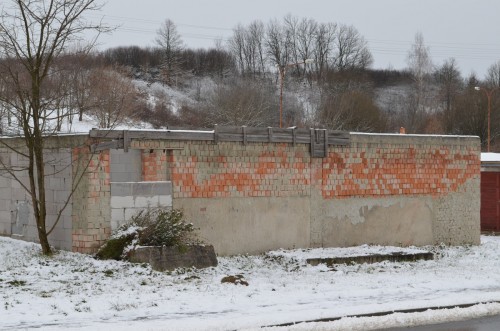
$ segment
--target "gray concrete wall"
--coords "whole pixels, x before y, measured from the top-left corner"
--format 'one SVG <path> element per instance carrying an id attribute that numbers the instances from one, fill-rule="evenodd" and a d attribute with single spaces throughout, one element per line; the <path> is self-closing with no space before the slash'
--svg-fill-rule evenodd
<path id="1" fill-rule="evenodd" d="M 72 155 L 70 147 L 50 152 L 46 157 L 46 193 L 48 197 L 47 202 L 47 211 L 48 215 L 47 226 L 52 227 L 58 213 L 62 210 L 61 216 L 54 230 L 49 236 L 50 242 L 57 248 L 71 250 L 72 246 L 72 201 L 70 197 L 73 183 L 72 162 Z M 70 200 L 66 207 L 63 206 L 69 198 Z"/>
<path id="2" fill-rule="evenodd" d="M 126 152 L 122 150 L 116 150 L 112 149 L 110 152 L 110 170 L 111 182 L 138 182 L 142 180 L 141 150 L 135 150 L 131 149 Z"/>
<path id="3" fill-rule="evenodd" d="M 248 197 L 246 198 L 215 198 L 209 199 L 197 198 L 175 199 L 173 207 L 183 210 L 187 221 L 193 223 L 195 227 L 199 228 L 198 235 L 205 242 L 213 245 L 218 255 L 248 254 L 261 253 L 265 251 L 283 248 L 289 249 L 310 247 L 310 199 L 306 197 L 284 197 L 254 198 Z"/>
<path id="4" fill-rule="evenodd" d="M 72 206 L 71 202 L 64 208 L 65 202 L 69 197 L 72 185 L 71 150 L 66 148 L 47 150 L 44 156 L 45 160 L 47 212 L 47 229 L 51 228 L 55 223 L 59 213 L 63 209 L 60 217 L 53 231 L 49 236 L 49 243 L 59 249 L 71 250 L 72 242 Z M 0 191 L 1 195 L 0 202 L 0 233 L 12 236 L 24 240 L 38 242 L 38 233 L 33 213 L 32 201 L 30 195 L 19 182 L 11 178 L 1 177 L 0 182 Z M 19 154 L 12 152 L 8 155 L 10 165 L 14 165 L 18 167 L 23 167 L 27 165 L 27 160 Z M 29 179 L 27 172 L 16 172 L 17 178 L 28 187 Z"/>
<path id="5" fill-rule="evenodd" d="M 261 253 L 267 250 L 315 247 L 345 247 L 366 244 L 401 246 L 418 246 L 439 244 L 456 245 L 465 244 L 479 244 L 479 206 L 476 189 L 477 181 L 467 182 L 468 190 L 439 197 L 424 196 L 420 197 L 411 197 L 399 196 L 380 198 L 353 198 L 337 200 L 326 200 L 319 197 L 246 198 L 206 199 L 201 198 L 175 199 L 173 207 L 184 209 L 186 218 L 198 228 L 201 239 L 213 245 L 218 255 L 224 255 Z"/>
<path id="6" fill-rule="evenodd" d="M 46 181 L 47 213 L 47 229 L 51 228 L 55 221 L 58 213 L 63 207 L 70 194 L 74 182 L 72 164 L 72 148 L 76 146 L 85 146 L 87 135 L 67 135 L 65 136 L 45 138 L 44 143 L 46 150 L 44 154 Z M 23 240 L 38 242 L 38 233 L 36 229 L 31 200 L 30 196 L 17 180 L 12 179 L 0 165 L 0 234 L 12 236 Z M 59 249 L 72 250 L 72 201 L 70 200 L 53 231 L 49 236 L 49 243 Z M 4 164 L 10 167 L 14 167 L 18 170 L 27 165 L 27 160 L 19 154 L 8 148 L 0 148 L 0 155 Z M 14 150 L 25 151 L 25 141 L 20 138 L 2 138 L 2 144 L 6 144 Z M 15 171 L 19 179 L 24 184 L 28 184 L 28 173 L 21 171 Z"/>
<path id="7" fill-rule="evenodd" d="M 315 206 L 311 219 L 312 247 L 344 247 L 365 244 L 390 245 L 394 246 L 425 245 L 434 244 L 433 227 L 433 221 L 435 214 L 431 197 L 414 198 L 410 197 L 390 197 L 386 198 L 355 198 L 339 200 L 320 200 L 314 202 Z"/>

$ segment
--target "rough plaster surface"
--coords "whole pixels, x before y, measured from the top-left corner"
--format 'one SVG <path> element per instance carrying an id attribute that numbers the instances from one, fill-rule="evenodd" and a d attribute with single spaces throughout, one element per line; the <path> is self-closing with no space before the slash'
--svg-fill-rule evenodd
<path id="1" fill-rule="evenodd" d="M 316 247 L 341 247 L 365 244 L 395 245 L 393 246 L 424 245 L 433 244 L 433 235 L 432 231 L 433 217 L 431 198 L 395 198 L 354 198 L 342 200 L 329 200 L 320 202 L 316 209 L 317 213 L 311 217 L 311 229 L 313 240 L 312 245 Z"/>
<path id="2" fill-rule="evenodd" d="M 111 182 L 139 182 L 142 180 L 141 175 L 142 170 L 141 161 L 141 150 L 129 150 L 127 153 L 122 150 L 116 150 L 112 149 L 110 152 L 110 174 Z"/>
<path id="3" fill-rule="evenodd" d="M 480 244 L 480 179 L 477 178 L 469 181 L 459 191 L 433 200 L 433 208 L 435 211 L 435 220 L 433 224 L 434 239 L 434 243 L 439 244 L 443 243 L 447 245 L 451 245 L 472 244 L 476 245 Z"/>
<path id="4" fill-rule="evenodd" d="M 188 222 L 192 222 L 199 231 L 200 238 L 209 244 L 213 245 L 218 255 L 244 254 L 261 253 L 268 250 L 283 248 L 289 248 L 309 247 L 310 235 L 309 217 L 310 211 L 310 202 L 308 198 L 286 197 L 288 198 L 240 198 L 206 199 L 201 198 L 175 199 L 173 207 L 183 209 Z"/>

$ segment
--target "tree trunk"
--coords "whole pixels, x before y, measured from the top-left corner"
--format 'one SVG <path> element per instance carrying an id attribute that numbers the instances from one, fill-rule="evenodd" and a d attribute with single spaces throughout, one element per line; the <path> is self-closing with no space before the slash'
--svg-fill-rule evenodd
<path id="1" fill-rule="evenodd" d="M 48 255 L 53 254 L 49 244 L 46 226 L 46 218 L 47 214 L 46 209 L 45 178 L 44 165 L 43 148 L 44 150 L 42 137 L 36 138 L 35 136 L 34 151 L 36 167 L 36 174 L 38 185 L 38 192 L 39 208 L 37 224 L 39 238 L 42 249 L 44 255 Z"/>
<path id="2" fill-rule="evenodd" d="M 40 74 L 35 69 L 32 75 L 32 99 L 33 125 L 32 134 L 28 134 L 30 122 L 24 123 L 26 139 L 29 140 L 28 145 L 30 160 L 29 174 L 33 207 L 38 233 L 39 239 L 42 249 L 43 255 L 50 255 L 52 252 L 48 240 L 46 225 L 46 199 L 45 188 L 44 145 L 43 134 L 41 130 L 44 126 L 40 122 L 41 107 L 40 103 L 41 95 Z"/>

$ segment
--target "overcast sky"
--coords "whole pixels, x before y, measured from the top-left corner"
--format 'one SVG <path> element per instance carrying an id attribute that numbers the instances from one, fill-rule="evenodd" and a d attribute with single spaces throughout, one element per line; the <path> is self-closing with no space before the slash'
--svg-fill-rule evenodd
<path id="1" fill-rule="evenodd" d="M 328 22 L 341 23 L 355 26 L 366 39 L 374 58 L 373 68 L 382 69 L 392 68 L 399 69 L 405 68 L 407 55 L 416 33 L 422 32 L 425 44 L 429 47 L 434 64 L 441 65 L 446 58 L 455 57 L 464 77 L 474 71 L 482 80 L 489 66 L 500 59 L 500 0 L 282 0 L 107 0 L 102 13 L 105 22 L 120 27 L 111 35 L 100 37 L 100 49 L 126 45 L 154 46 L 156 31 L 164 20 L 170 18 L 176 25 L 186 46 L 190 48 L 209 47 L 214 46 L 214 40 L 220 38 L 224 40 L 231 36 L 232 30 L 238 23 L 247 24 L 255 20 L 259 20 L 266 23 L 273 18 L 281 19 L 288 14 L 302 18 L 312 18 L 319 22 Z"/>

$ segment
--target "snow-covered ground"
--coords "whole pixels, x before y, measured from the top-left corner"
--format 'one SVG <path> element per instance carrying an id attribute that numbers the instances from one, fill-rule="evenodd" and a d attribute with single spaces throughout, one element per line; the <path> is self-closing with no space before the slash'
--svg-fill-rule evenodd
<path id="1" fill-rule="evenodd" d="M 360 255 L 370 251 L 381 254 L 401 249 L 376 246 L 361 246 L 357 248 L 281 251 L 255 256 L 240 256 L 220 258 L 218 267 L 201 270 L 179 269 L 172 273 L 152 271 L 149 266 L 115 261 L 100 261 L 86 255 L 61 251 L 49 258 L 42 256 L 38 245 L 0 237 L 0 330 L 38 329 L 46 330 L 262 330 L 258 327 L 292 322 L 414 308 L 500 301 L 500 238 L 483 236 L 481 245 L 468 247 L 425 247 L 435 253 L 436 259 L 432 261 L 397 263 L 386 262 L 360 265 L 340 265 L 330 269 L 326 265 L 308 266 L 304 260 L 312 255 L 331 256 Z M 364 330 L 469 318 L 500 313 L 500 303 L 488 303 L 467 308 L 459 308 L 408 314 L 396 314 L 379 317 L 343 318 L 335 322 L 303 324 L 265 330 Z M 244 276 L 249 286 L 221 283 L 222 277 L 239 274 Z"/>

